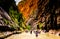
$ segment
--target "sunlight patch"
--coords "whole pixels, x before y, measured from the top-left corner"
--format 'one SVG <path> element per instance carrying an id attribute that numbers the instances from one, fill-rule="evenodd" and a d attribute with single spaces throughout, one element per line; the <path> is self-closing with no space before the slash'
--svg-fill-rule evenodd
<path id="1" fill-rule="evenodd" d="M 14 0 L 16 1 L 16 5 L 18 5 L 18 3 L 22 0 Z"/>

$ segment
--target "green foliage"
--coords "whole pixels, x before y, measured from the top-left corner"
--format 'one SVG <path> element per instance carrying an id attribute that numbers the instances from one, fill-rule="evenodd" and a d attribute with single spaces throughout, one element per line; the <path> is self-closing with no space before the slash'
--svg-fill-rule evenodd
<path id="1" fill-rule="evenodd" d="M 43 25 L 43 23 L 39 22 L 39 28 L 42 29 Z"/>
<path id="2" fill-rule="evenodd" d="M 22 26 L 25 30 L 26 28 L 26 27 L 24 23 L 25 22 L 22 22 Z"/>
<path id="3" fill-rule="evenodd" d="M 9 14 L 14 23 L 15 24 L 9 24 L 14 27 L 17 26 L 21 27 L 22 25 L 23 20 L 22 15 L 22 14 L 18 12 L 18 11 L 13 9 L 13 7 L 10 7 L 9 12 Z"/>
<path id="4" fill-rule="evenodd" d="M 22 17 L 22 14 L 18 12 L 18 11 L 13 9 L 13 7 L 10 7 L 9 12 L 9 14 L 14 23 L 15 24 L 8 23 L 13 27 L 11 28 L 16 28 L 16 26 L 19 26 L 20 30 L 20 31 L 24 31 L 25 29 L 30 30 L 30 25 L 26 26 Z"/>
<path id="5" fill-rule="evenodd" d="M 31 26 L 29 25 L 25 27 L 29 30 L 31 29 Z"/>
<path id="6" fill-rule="evenodd" d="M 4 18 L 3 19 L 3 20 L 7 26 L 9 23 L 9 21 Z"/>

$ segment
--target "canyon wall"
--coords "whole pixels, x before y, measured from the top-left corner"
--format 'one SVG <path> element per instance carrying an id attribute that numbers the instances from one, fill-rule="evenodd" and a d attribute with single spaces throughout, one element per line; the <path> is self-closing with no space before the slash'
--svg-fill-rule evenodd
<path id="1" fill-rule="evenodd" d="M 22 12 L 23 15 L 23 17 L 25 19 L 25 22 L 27 22 L 27 24 L 30 24 L 31 25 L 31 23 L 33 24 L 35 23 L 38 22 L 38 23 L 41 22 L 41 23 L 44 23 L 43 27 L 46 29 L 50 30 L 49 29 L 58 29 L 60 27 L 60 20 L 59 19 L 60 19 L 60 16 L 59 16 L 60 14 L 59 13 L 60 13 L 60 9 L 59 8 L 60 8 L 60 5 L 59 5 L 60 3 L 59 2 L 60 2 L 60 0 L 23 0 L 18 4 L 18 8 L 20 12 Z M 37 20 L 36 22 L 34 22 L 34 20 Z M 30 21 L 33 20 L 33 22 Z M 33 19 L 32 18 L 33 18 Z M 44 22 L 45 22 L 45 23 Z"/>

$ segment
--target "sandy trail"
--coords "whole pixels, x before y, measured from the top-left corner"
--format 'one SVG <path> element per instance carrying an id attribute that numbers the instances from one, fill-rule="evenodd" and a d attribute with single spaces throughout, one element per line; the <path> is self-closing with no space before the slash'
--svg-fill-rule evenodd
<path id="1" fill-rule="evenodd" d="M 45 33 L 40 33 L 38 37 L 36 37 L 34 33 L 30 34 L 30 32 L 26 33 L 27 32 L 24 32 L 20 34 L 16 34 L 11 36 L 7 38 L 4 39 L 60 39 L 60 36 L 56 36 L 51 34 Z"/>

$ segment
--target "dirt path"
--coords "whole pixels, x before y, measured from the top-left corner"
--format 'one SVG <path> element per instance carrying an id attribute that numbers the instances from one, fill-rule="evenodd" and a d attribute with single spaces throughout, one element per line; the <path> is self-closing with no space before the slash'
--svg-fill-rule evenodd
<path id="1" fill-rule="evenodd" d="M 16 34 L 11 36 L 7 38 L 4 39 L 60 39 L 60 37 L 59 36 L 51 35 L 53 34 L 44 33 L 40 33 L 38 37 L 36 37 L 34 33 L 30 34 L 30 32 L 26 33 L 27 32 L 24 32 L 20 34 Z"/>

